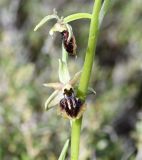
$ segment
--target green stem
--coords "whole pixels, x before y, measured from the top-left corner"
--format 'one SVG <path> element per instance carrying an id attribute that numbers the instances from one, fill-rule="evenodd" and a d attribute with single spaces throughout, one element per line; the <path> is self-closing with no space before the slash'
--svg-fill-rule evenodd
<path id="1" fill-rule="evenodd" d="M 71 160 L 78 160 L 79 152 L 80 137 L 81 126 L 82 122 L 82 117 L 78 120 L 76 120 L 72 121 L 72 126 L 71 130 L 72 128 L 71 133 Z"/>
<path id="2" fill-rule="evenodd" d="M 99 15 L 101 7 L 101 0 L 95 0 L 95 3 L 93 9 L 92 17 L 90 27 L 88 43 L 88 47 L 87 48 L 85 60 L 81 77 L 78 89 L 78 93 L 77 94 L 80 99 L 85 100 L 91 74 L 92 67 L 94 59 L 95 52 L 97 39 L 99 26 Z M 81 118 L 72 122 L 71 140 L 71 160 L 78 160 L 79 152 L 80 135 L 82 120 L 82 116 Z"/>
<path id="3" fill-rule="evenodd" d="M 78 89 L 78 96 L 83 99 L 87 98 L 86 97 L 86 95 L 88 88 L 89 82 L 91 74 L 92 67 L 94 59 L 95 52 L 97 39 L 98 35 L 99 25 L 99 15 L 101 7 L 101 0 L 96 0 L 95 3 L 95 5 L 93 9 L 93 13 L 90 26 L 90 30 L 89 34 L 88 45 L 86 53 L 85 61 L 84 63 L 83 70 L 80 81 Z"/>

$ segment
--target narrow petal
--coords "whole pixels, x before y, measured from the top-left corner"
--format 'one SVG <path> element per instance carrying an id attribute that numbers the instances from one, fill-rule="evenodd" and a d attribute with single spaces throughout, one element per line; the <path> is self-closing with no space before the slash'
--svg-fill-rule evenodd
<path id="1" fill-rule="evenodd" d="M 67 30 L 69 34 L 67 40 L 68 44 L 69 43 L 73 35 L 72 28 L 69 24 L 66 24 Z"/>
<path id="2" fill-rule="evenodd" d="M 80 72 L 77 72 L 74 76 L 69 82 L 69 84 L 71 84 L 73 86 L 77 83 L 80 78 L 81 74 L 82 71 L 78 71 Z"/>
<path id="3" fill-rule="evenodd" d="M 43 86 L 51 88 L 54 88 L 56 91 L 58 89 L 59 91 L 62 87 L 62 84 L 57 82 L 58 83 L 44 83 Z"/>

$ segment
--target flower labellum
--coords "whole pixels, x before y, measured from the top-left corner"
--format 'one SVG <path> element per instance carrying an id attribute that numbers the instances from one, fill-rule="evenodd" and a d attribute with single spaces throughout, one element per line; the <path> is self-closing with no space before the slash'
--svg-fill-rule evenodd
<path id="1" fill-rule="evenodd" d="M 83 103 L 80 99 L 76 97 L 72 88 L 68 89 L 65 88 L 64 91 L 63 96 L 64 94 L 64 99 L 63 97 L 60 101 L 59 108 L 60 106 L 60 112 L 62 116 L 70 119 L 76 119 L 80 118 L 80 117 L 83 113 L 85 109 L 85 107 Z"/>
<path id="2" fill-rule="evenodd" d="M 73 33 L 71 38 L 69 38 L 69 34 L 68 30 L 64 30 L 62 33 L 61 31 L 62 39 L 64 46 L 65 50 L 69 53 L 70 56 L 75 56 L 76 54 L 76 50 L 77 46 L 76 45 L 76 41 L 74 36 Z"/>

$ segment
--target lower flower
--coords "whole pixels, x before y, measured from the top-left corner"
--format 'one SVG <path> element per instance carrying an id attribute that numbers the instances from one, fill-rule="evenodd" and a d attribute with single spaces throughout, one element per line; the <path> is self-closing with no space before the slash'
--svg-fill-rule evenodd
<path id="1" fill-rule="evenodd" d="M 82 115 L 84 112 L 86 108 L 86 104 L 80 99 L 76 96 L 75 87 L 76 84 L 80 76 L 80 73 L 82 72 L 77 72 L 79 73 L 76 73 L 72 79 L 71 79 L 66 83 L 65 84 L 60 82 L 54 83 L 43 84 L 45 85 L 43 86 L 54 88 L 55 91 L 54 91 L 46 101 L 45 104 L 45 109 L 48 110 L 53 107 L 57 105 L 58 105 L 58 114 L 65 118 L 67 118 L 71 120 L 74 119 L 79 119 Z"/>

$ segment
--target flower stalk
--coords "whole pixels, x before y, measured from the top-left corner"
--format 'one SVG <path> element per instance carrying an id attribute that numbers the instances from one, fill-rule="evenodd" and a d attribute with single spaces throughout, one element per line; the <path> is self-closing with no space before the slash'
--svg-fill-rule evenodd
<path id="1" fill-rule="evenodd" d="M 91 19 L 89 35 L 88 44 L 87 48 L 86 55 L 82 72 L 80 82 L 78 87 L 77 96 L 83 100 L 85 100 L 91 74 L 91 72 L 93 64 L 95 52 L 97 40 L 99 27 L 99 15 L 101 8 L 101 0 L 95 0 L 94 7 L 93 5 L 92 19 Z M 71 136 L 71 160 L 78 160 L 79 153 L 80 135 L 82 121 L 82 117 L 79 119 L 77 119 L 72 121 Z"/>

